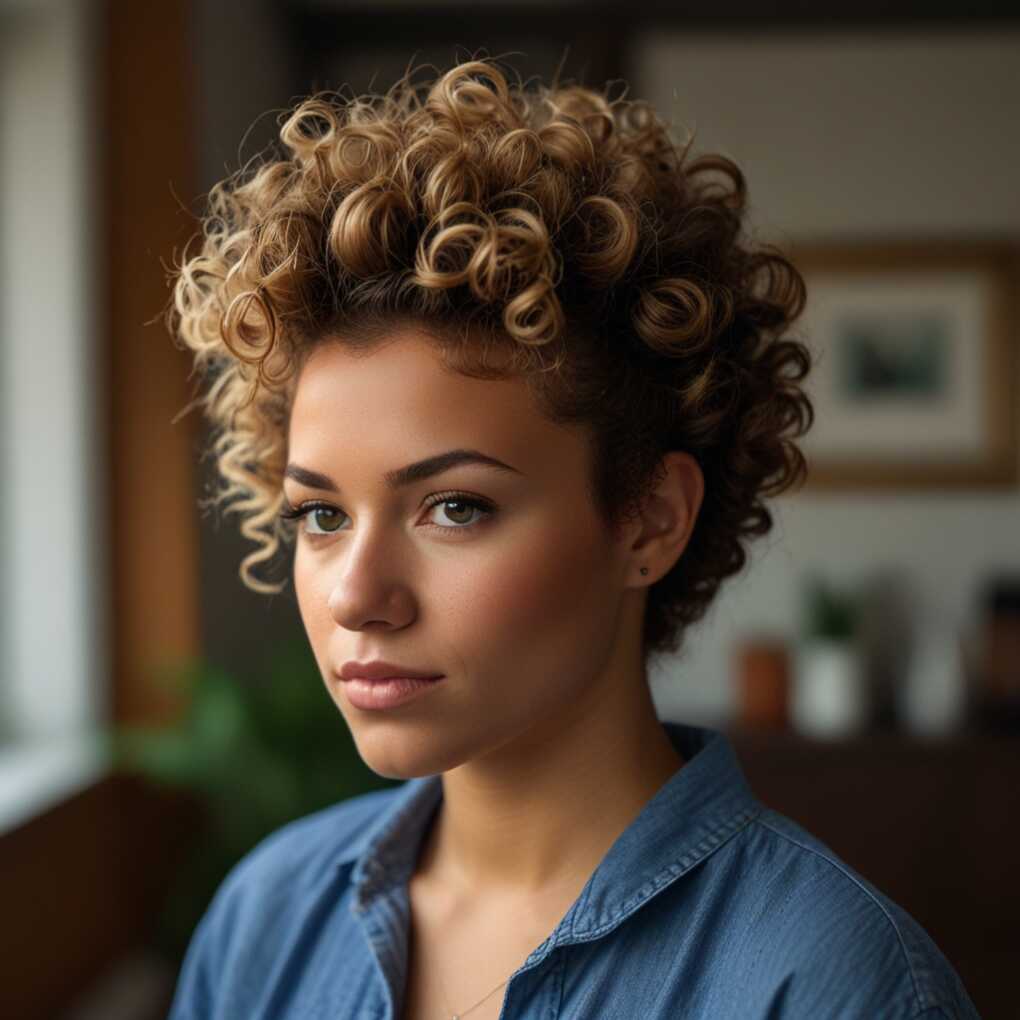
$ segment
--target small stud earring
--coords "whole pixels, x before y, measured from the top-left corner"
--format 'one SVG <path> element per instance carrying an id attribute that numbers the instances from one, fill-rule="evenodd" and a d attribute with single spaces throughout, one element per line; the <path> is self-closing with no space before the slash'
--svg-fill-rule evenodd
<path id="1" fill-rule="evenodd" d="M 643 575 L 647 575 L 648 571 L 648 567 L 641 567 L 639 572 Z"/>

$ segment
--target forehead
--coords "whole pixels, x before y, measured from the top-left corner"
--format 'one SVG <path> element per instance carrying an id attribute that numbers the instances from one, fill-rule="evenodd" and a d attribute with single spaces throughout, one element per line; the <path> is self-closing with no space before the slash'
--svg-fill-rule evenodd
<path id="1" fill-rule="evenodd" d="M 543 415 L 527 382 L 519 377 L 496 380 L 471 378 L 446 367 L 433 341 L 412 328 L 404 328 L 368 353 L 353 353 L 340 342 L 322 342 L 310 355 L 297 381 L 289 427 L 290 458 L 308 466 L 330 462 L 354 468 L 347 458 L 357 452 L 359 461 L 370 457 L 382 470 L 450 448 L 469 446 L 508 461 L 522 471 L 585 469 L 587 447 L 580 429 L 556 424 Z"/>

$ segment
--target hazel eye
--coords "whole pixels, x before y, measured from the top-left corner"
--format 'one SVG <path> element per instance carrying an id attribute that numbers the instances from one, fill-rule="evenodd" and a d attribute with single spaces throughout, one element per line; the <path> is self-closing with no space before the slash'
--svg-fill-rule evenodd
<path id="1" fill-rule="evenodd" d="M 439 532 L 469 531 L 482 524 L 496 513 L 495 505 L 481 498 L 447 492 L 434 495 L 425 508 L 430 521 L 428 527 Z M 287 507 L 279 513 L 283 520 L 301 520 L 301 532 L 310 537 L 321 537 L 338 532 L 347 516 L 345 512 L 329 504 L 317 503 L 307 503 L 295 508 Z M 437 522 L 431 519 L 431 511 L 441 507 L 448 523 Z"/>
<path id="2" fill-rule="evenodd" d="M 322 520 L 317 520 L 320 530 L 315 530 L 310 527 L 310 521 L 321 517 L 338 519 L 343 515 L 342 511 L 324 504 L 306 504 L 295 508 L 287 507 L 280 512 L 280 517 L 285 520 L 301 522 L 300 528 L 305 534 L 319 536 L 333 533 L 339 529 L 323 526 Z"/>
<path id="3" fill-rule="evenodd" d="M 446 498 L 430 506 L 430 510 L 442 508 L 443 512 L 454 525 L 462 528 L 471 526 L 478 521 L 471 519 L 472 514 L 477 513 L 483 516 L 487 509 L 474 500 L 459 498 Z M 456 508 L 451 512 L 450 507 Z"/>
<path id="4" fill-rule="evenodd" d="M 313 506 L 306 511 L 304 515 L 305 520 L 304 527 L 311 534 L 328 534 L 338 530 L 340 520 L 344 515 L 341 511 L 325 506 Z M 309 527 L 314 520 L 320 531 Z M 331 520 L 338 525 L 334 527 L 327 526 Z"/>

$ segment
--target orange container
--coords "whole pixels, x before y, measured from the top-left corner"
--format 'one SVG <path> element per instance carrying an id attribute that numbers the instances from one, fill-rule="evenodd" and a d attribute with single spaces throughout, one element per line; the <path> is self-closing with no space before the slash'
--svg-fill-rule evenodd
<path id="1" fill-rule="evenodd" d="M 788 728 L 791 673 L 790 655 L 787 643 L 778 637 L 746 638 L 737 645 L 737 665 L 738 723 L 742 728 L 755 729 L 784 730 Z"/>

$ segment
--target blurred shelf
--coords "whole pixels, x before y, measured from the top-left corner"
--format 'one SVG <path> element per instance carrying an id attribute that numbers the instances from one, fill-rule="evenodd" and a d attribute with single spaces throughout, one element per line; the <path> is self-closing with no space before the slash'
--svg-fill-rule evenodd
<path id="1" fill-rule="evenodd" d="M 899 731 L 875 729 L 825 738 L 808 736 L 791 729 L 779 730 L 743 727 L 737 724 L 725 726 L 725 732 L 738 747 L 748 753 L 766 752 L 799 756 L 806 753 L 832 756 L 855 755 L 865 751 L 870 755 L 938 755 L 1020 753 L 1020 733 L 963 729 L 946 734 L 926 735 Z"/>

